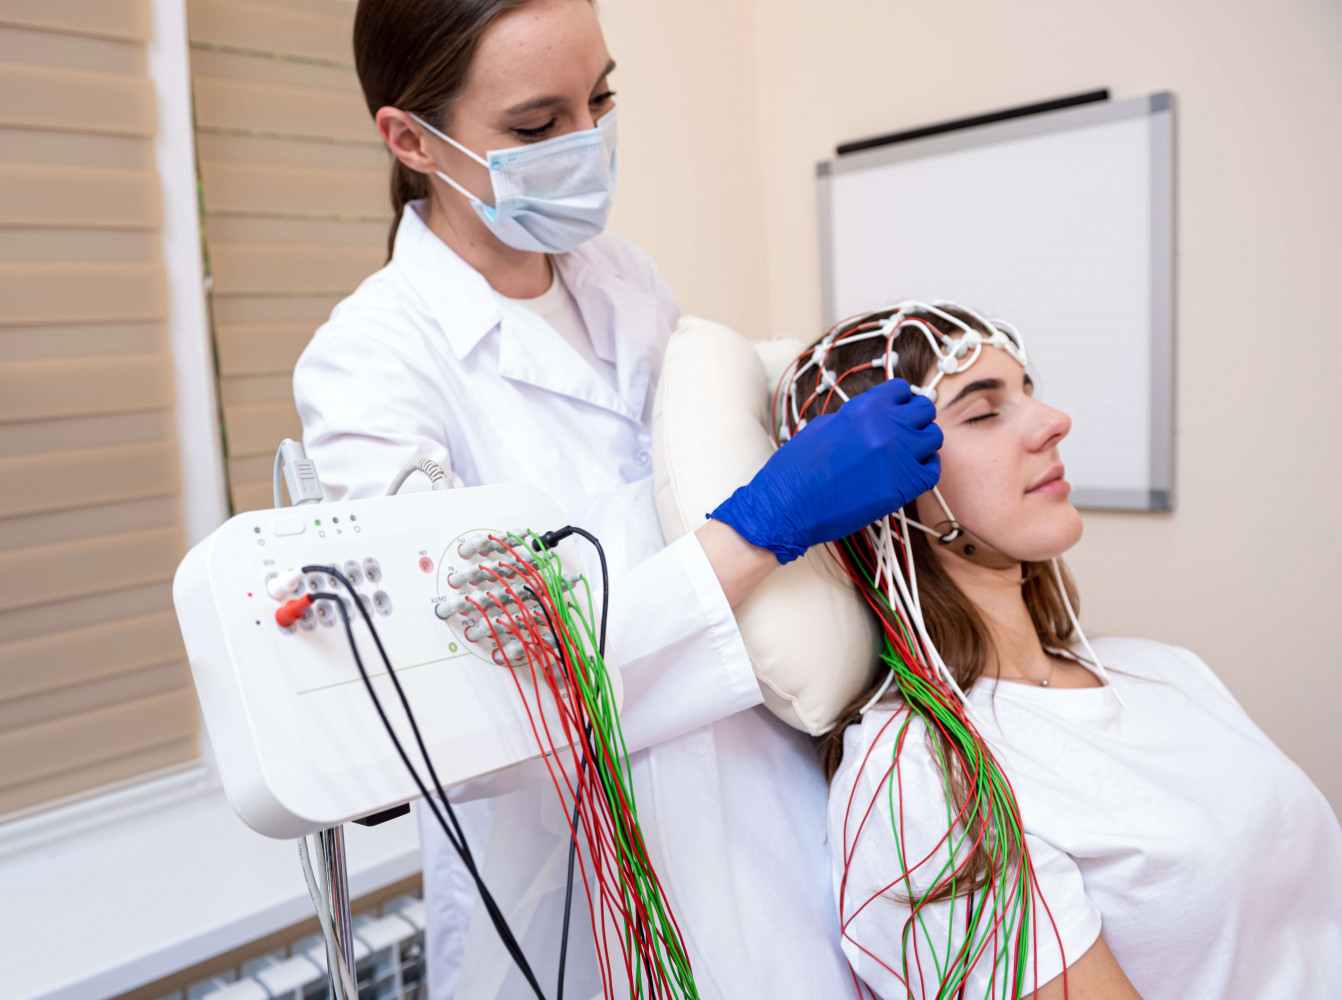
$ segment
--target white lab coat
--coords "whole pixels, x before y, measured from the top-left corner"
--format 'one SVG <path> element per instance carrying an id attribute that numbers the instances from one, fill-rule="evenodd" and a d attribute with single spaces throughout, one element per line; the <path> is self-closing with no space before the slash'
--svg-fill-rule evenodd
<path id="1" fill-rule="evenodd" d="M 647 255 L 616 236 L 605 234 L 553 259 L 588 328 L 596 354 L 617 366 L 615 389 L 544 320 L 498 293 L 427 228 L 413 204 L 399 224 L 392 261 L 337 307 L 294 369 L 294 389 L 307 446 L 329 498 L 380 495 L 402 463 L 429 456 L 465 485 L 518 481 L 534 484 L 556 499 L 568 519 L 602 539 L 612 572 L 608 649 L 624 680 L 623 728 L 629 747 L 642 830 L 690 951 L 700 995 L 708 1000 L 832 998 L 852 993 L 830 899 L 825 836 L 826 787 L 810 741 L 767 714 L 728 603 L 694 535 L 666 546 L 657 520 L 651 480 L 650 412 L 665 343 L 679 315 L 673 296 Z M 554 790 L 548 783 L 458 807 L 472 848 L 548 996 L 554 995 L 568 837 Z M 431 819 L 421 823 L 428 908 L 429 975 L 432 1000 L 526 997 L 532 994 L 511 965 L 450 847 Z M 566 996 L 586 1000 L 600 993 L 580 879 L 575 889 Z"/>

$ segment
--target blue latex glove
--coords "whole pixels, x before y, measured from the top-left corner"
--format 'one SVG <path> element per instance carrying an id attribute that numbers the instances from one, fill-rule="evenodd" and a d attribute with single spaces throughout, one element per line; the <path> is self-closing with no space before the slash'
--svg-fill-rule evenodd
<path id="1" fill-rule="evenodd" d="M 781 563 L 790 562 L 814 545 L 841 539 L 887 516 L 937 484 L 941 472 L 938 452 L 944 437 L 934 422 L 936 406 L 924 396 L 913 396 L 906 381 L 892 378 L 853 398 L 834 413 L 816 417 L 774 453 L 755 477 L 707 516 L 727 524 L 749 542 L 772 551 Z"/>

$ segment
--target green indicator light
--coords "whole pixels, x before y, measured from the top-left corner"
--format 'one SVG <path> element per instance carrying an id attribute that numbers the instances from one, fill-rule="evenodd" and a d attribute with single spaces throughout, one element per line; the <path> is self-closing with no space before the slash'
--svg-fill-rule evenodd
<path id="1" fill-rule="evenodd" d="M 255 526 L 257 527 L 254 527 L 254 532 L 258 534 L 262 533 L 261 532 L 261 528 L 259 526 Z"/>
<path id="2" fill-rule="evenodd" d="M 316 519 L 315 518 L 314 523 L 317 527 L 321 525 L 321 521 L 320 519 Z"/>

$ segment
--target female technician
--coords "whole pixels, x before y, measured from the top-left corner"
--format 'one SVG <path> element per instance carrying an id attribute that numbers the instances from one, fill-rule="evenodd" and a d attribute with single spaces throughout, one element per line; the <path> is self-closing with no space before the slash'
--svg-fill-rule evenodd
<path id="1" fill-rule="evenodd" d="M 939 436 L 931 406 L 893 385 L 871 395 L 866 415 L 830 417 L 780 451 L 756 480 L 696 533 L 665 547 L 651 489 L 650 410 L 665 343 L 680 315 L 672 294 L 647 254 L 603 230 L 616 181 L 616 115 L 610 78 L 614 68 L 590 0 L 359 0 L 353 42 L 365 99 L 392 154 L 392 196 L 396 217 L 389 263 L 336 308 L 298 362 L 293 381 L 307 449 L 331 498 L 379 496 L 402 464 L 428 456 L 465 484 L 529 482 L 557 500 L 570 522 L 594 532 L 604 545 L 613 574 L 608 650 L 624 677 L 623 725 L 633 762 L 641 825 L 690 952 L 702 998 L 810 998 L 840 996 L 852 987 L 836 943 L 823 846 L 825 785 L 808 742 L 757 709 L 761 697 L 730 609 L 780 562 L 884 516 L 937 481 Z M 463 809 L 469 841 L 538 978 L 553 985 L 563 916 L 567 829 L 549 787 L 504 794 Z M 501 951 L 487 920 L 470 918 L 475 894 L 436 827 L 423 826 L 432 997 L 533 996 Z M 580 927 L 569 950 L 567 994 L 587 1000 L 601 989 Z M 572 906 L 574 926 L 588 919 L 586 905 Z"/>

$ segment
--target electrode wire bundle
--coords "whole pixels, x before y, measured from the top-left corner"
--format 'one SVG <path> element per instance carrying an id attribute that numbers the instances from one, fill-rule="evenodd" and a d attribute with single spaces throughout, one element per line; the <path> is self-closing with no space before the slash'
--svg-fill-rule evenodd
<path id="1" fill-rule="evenodd" d="M 508 592 L 505 599 L 488 598 L 503 615 L 495 621 L 485 618 L 500 648 L 511 638 L 522 645 L 536 695 L 534 711 L 516 671 L 512 673 L 545 764 L 562 799 L 572 802 L 579 820 L 569 822 L 575 841 L 583 829 L 585 849 L 580 870 L 587 893 L 606 998 L 616 997 L 608 929 L 612 923 L 624 930 L 616 941 L 633 997 L 698 998 L 686 949 L 646 850 L 633 801 L 626 748 L 606 667 L 596 651 L 601 643 L 590 628 L 591 594 L 588 588 L 586 611 L 577 603 L 558 557 L 544 553 L 540 535 L 528 534 L 541 553 L 523 552 L 497 537 L 516 561 L 515 582 L 493 571 L 494 582 Z M 339 609 L 356 666 L 392 742 L 443 831 L 472 876 L 503 943 L 537 998 L 544 995 L 504 917 L 482 880 L 429 757 L 413 713 L 370 616 L 337 567 L 305 566 L 302 571 L 328 574 L 344 584 L 367 625 L 394 686 L 447 817 L 443 815 L 394 730 L 358 652 L 346 603 L 336 594 L 317 592 L 307 600 L 330 599 Z M 560 755 L 546 715 L 555 716 L 572 753 L 578 780 L 576 788 L 561 765 L 557 770 L 552 759 Z M 543 685 L 553 696 L 553 708 L 548 713 L 538 697 Z M 485 605 L 467 598 L 483 615 Z"/>
<path id="2" fill-rule="evenodd" d="M 516 669 L 513 677 L 550 776 L 565 806 L 572 838 L 583 843 L 580 868 L 591 914 L 605 996 L 613 998 L 615 985 L 609 929 L 612 924 L 622 929 L 616 942 L 633 997 L 698 997 L 682 937 L 653 868 L 639 826 L 626 747 L 607 670 L 600 653 L 604 638 L 594 635 L 591 589 L 581 577 L 587 600 L 580 602 L 558 556 L 548 551 L 556 536 L 529 533 L 491 538 L 514 560 L 515 580 L 488 569 L 494 585 L 505 593 L 466 599 L 481 614 L 500 649 L 520 646 L 532 681 L 532 701 Z M 576 782 L 556 759 L 560 756 L 548 716 L 554 715 L 571 756 Z M 538 694 L 544 689 L 552 694 L 552 706 L 543 705 Z"/>
<path id="3" fill-rule="evenodd" d="M 980 960 L 990 958 L 988 995 L 1015 998 L 1038 989 L 1038 930 L 1032 918 L 1037 900 L 1053 920 L 1038 888 L 1012 786 L 970 718 L 963 695 L 936 654 L 916 606 L 912 606 L 899 564 L 890 560 L 895 534 L 888 520 L 838 543 L 839 563 L 867 594 L 883 593 L 881 605 L 872 600 L 885 632 L 882 660 L 889 668 L 904 704 L 882 726 L 861 765 L 844 815 L 843 874 L 840 886 L 840 924 L 844 937 L 899 979 L 910 996 L 949 998 L 960 993 Z M 905 856 L 903 785 L 900 764 L 910 726 L 917 719 L 952 747 L 953 762 L 938 753 L 947 792 L 947 832 L 923 858 Z M 869 818 L 884 793 L 902 874 L 851 908 L 847 894 L 848 872 Z M 863 909 L 898 890 L 911 908 L 900 933 L 902 957 L 898 969 L 851 936 L 850 926 Z M 945 897 L 949 903 L 948 927 L 955 929 L 955 900 L 965 894 L 963 940 L 957 949 L 949 936 L 940 953 L 930 941 L 935 969 L 922 969 L 918 940 L 929 935 L 922 909 Z M 891 761 L 881 775 L 877 792 L 854 823 L 857 789 L 874 749 L 894 724 L 899 723 Z M 914 877 L 946 848 L 948 858 L 921 888 Z M 989 862 L 984 872 L 972 872 L 968 860 L 980 846 L 986 846 Z M 954 773 L 963 777 L 967 791 L 954 814 Z M 900 538 L 899 553 L 912 573 L 907 547 Z M 935 974 L 935 987 L 928 991 L 927 973 Z M 1031 956 L 1035 956 L 1033 977 L 1026 968 Z M 1055 923 L 1052 930 L 1061 951 L 1061 938 Z"/>
<path id="4" fill-rule="evenodd" d="M 540 538 L 546 549 L 552 549 L 569 534 L 576 534 L 588 541 L 597 553 L 602 576 L 602 595 L 597 652 L 604 660 L 609 607 L 610 587 L 608 566 L 603 546 L 594 535 L 582 528 L 570 525 L 556 531 L 548 532 Z M 566 874 L 566 884 L 557 977 L 556 1000 L 563 1000 L 567 959 L 577 845 L 576 831 L 581 821 L 579 805 L 576 801 L 571 814 L 571 825 L 575 833 L 570 838 Z M 589 723 L 583 728 L 586 742 L 590 748 L 591 727 Z M 556 635 L 553 623 L 542 606 L 551 635 Z M 579 776 L 580 789 L 587 776 L 588 770 L 585 765 Z M 528 592 L 535 596 L 527 587 Z"/>

